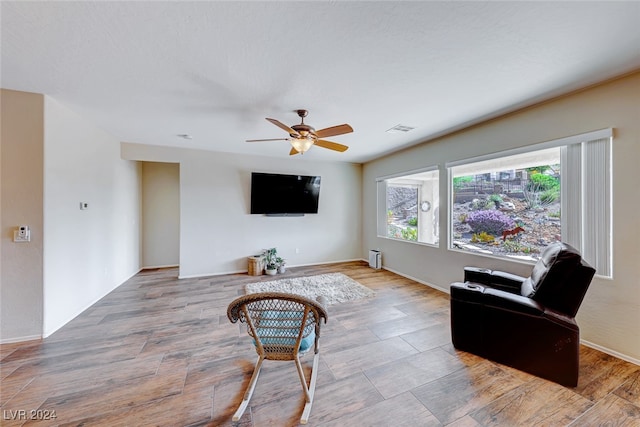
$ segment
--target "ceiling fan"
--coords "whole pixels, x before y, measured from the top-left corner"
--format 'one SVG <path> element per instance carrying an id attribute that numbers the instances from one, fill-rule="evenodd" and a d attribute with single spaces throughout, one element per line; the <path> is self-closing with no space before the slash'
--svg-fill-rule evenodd
<path id="1" fill-rule="evenodd" d="M 304 119 L 308 114 L 308 110 L 300 109 L 295 111 L 301 119 L 301 123 L 290 127 L 275 119 L 269 118 L 265 119 L 289 133 L 289 138 L 247 140 L 247 142 L 278 141 L 290 141 L 292 148 L 289 155 L 302 154 L 314 145 L 336 151 L 343 152 L 347 150 L 348 146 L 325 140 L 320 138 L 335 136 L 353 132 L 352 126 L 344 124 L 326 128 L 317 131 L 312 127 L 304 123 Z"/>

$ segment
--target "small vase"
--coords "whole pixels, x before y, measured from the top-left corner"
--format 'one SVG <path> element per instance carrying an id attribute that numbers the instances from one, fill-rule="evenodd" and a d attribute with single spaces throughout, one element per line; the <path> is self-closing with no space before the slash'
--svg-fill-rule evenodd
<path id="1" fill-rule="evenodd" d="M 286 269 L 287 268 L 283 265 L 281 266 L 279 266 L 277 271 L 281 274 L 285 273 Z"/>
<path id="2" fill-rule="evenodd" d="M 276 269 L 266 269 L 265 271 L 267 275 L 276 275 L 278 270 Z"/>

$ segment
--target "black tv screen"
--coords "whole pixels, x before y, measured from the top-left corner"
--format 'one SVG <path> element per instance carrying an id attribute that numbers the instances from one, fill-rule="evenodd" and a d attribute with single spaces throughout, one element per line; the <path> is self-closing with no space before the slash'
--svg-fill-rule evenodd
<path id="1" fill-rule="evenodd" d="M 320 176 L 288 175 L 253 172 L 251 179 L 251 214 L 286 215 L 317 214 L 321 179 Z"/>

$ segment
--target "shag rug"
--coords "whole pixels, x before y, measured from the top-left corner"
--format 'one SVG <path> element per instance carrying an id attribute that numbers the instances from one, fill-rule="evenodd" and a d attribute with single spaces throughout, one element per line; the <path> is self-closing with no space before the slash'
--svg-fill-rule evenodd
<path id="1" fill-rule="evenodd" d="M 330 273 L 312 276 L 288 278 L 270 281 L 259 282 L 247 284 L 245 287 L 246 294 L 262 292 L 282 292 L 300 295 L 315 301 L 319 295 L 325 298 L 328 305 L 361 299 L 374 296 L 375 292 L 345 275 L 341 273 Z"/>

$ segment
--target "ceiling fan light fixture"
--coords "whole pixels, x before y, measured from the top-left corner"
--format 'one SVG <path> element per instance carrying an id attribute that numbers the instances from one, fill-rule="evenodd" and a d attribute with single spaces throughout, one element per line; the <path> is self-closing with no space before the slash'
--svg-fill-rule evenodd
<path id="1" fill-rule="evenodd" d="M 315 141 L 314 140 L 311 136 L 309 136 L 305 138 L 290 138 L 289 141 L 294 149 L 300 153 L 302 154 L 308 150 L 313 145 Z"/>

